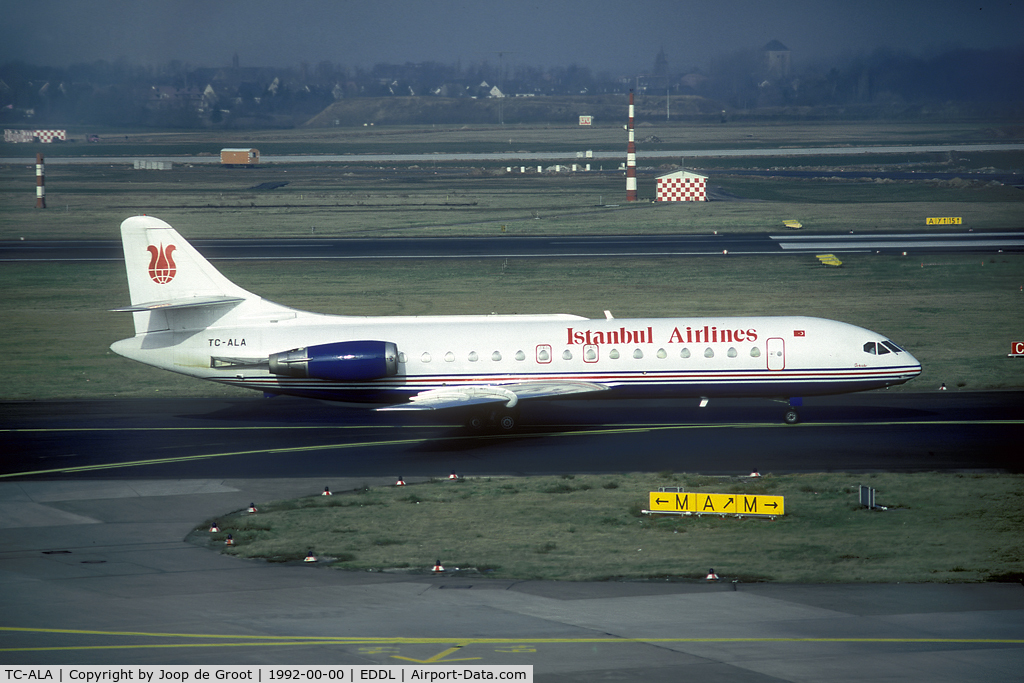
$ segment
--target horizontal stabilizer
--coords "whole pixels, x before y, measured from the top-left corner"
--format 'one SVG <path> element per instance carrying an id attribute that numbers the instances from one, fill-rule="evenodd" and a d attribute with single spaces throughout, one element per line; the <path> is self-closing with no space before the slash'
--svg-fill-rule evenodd
<path id="1" fill-rule="evenodd" d="M 242 302 L 245 298 L 229 296 L 201 296 L 181 299 L 134 304 L 126 307 L 111 309 L 111 312 L 136 312 L 177 309 L 232 304 Z"/>
<path id="2" fill-rule="evenodd" d="M 521 399 L 551 397 L 608 390 L 606 386 L 585 382 L 567 382 L 537 381 L 499 385 L 478 385 L 459 387 L 447 387 L 423 392 L 412 397 L 409 403 L 399 404 L 377 409 L 381 411 L 405 411 L 434 410 L 502 402 L 509 408 L 514 407 Z"/>

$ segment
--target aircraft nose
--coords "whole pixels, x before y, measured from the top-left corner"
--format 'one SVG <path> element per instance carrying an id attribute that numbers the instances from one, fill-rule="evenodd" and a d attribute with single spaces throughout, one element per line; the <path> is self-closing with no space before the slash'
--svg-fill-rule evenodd
<path id="1" fill-rule="evenodd" d="M 908 375 L 909 375 L 908 379 L 911 379 L 921 374 L 922 370 L 922 365 L 913 355 L 908 352 L 907 355 Z"/>

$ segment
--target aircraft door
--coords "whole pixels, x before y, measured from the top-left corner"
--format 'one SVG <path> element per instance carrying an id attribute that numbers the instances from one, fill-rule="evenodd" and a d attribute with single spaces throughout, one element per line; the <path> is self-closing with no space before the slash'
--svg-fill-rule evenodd
<path id="1" fill-rule="evenodd" d="M 785 365 L 784 339 L 780 338 L 769 338 L 766 342 L 767 368 L 770 370 L 785 370 Z"/>

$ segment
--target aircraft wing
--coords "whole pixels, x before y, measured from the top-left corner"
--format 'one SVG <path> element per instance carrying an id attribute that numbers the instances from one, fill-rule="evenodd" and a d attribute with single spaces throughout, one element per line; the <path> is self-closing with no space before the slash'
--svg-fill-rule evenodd
<path id="1" fill-rule="evenodd" d="M 538 381 L 496 385 L 478 385 L 446 387 L 422 392 L 411 397 L 408 403 L 398 404 L 377 409 L 383 411 L 434 410 L 491 403 L 503 402 L 510 408 L 516 405 L 521 399 L 551 397 L 608 390 L 606 386 L 589 382 L 553 381 Z"/>

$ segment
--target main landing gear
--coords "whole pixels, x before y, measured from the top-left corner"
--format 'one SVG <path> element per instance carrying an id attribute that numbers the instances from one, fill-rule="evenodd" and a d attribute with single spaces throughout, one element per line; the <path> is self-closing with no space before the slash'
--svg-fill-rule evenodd
<path id="1" fill-rule="evenodd" d="M 801 407 L 803 402 L 801 397 L 792 397 L 788 399 L 789 405 L 783 416 L 785 424 L 792 425 L 796 424 L 801 420 L 797 408 Z"/>
<path id="2" fill-rule="evenodd" d="M 471 413 L 466 422 L 467 429 L 477 432 L 487 431 L 512 432 L 518 424 L 519 417 L 518 410 L 510 409 L 490 409 Z"/>

